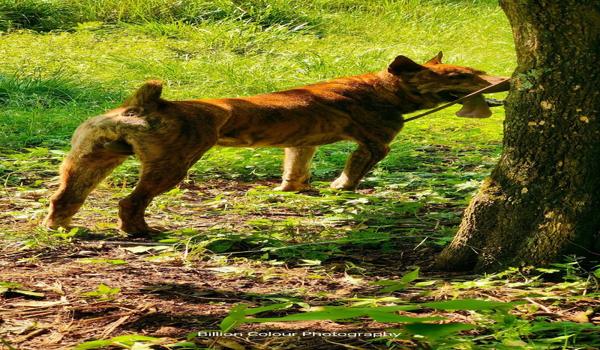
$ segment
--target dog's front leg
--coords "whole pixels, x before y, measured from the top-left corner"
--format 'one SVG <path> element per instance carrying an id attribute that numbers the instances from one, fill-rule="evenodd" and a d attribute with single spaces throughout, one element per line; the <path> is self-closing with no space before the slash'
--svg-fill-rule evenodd
<path id="1" fill-rule="evenodd" d="M 389 146 L 384 144 L 374 143 L 368 144 L 360 144 L 358 148 L 353 152 L 348 160 L 342 173 L 330 186 L 335 189 L 348 190 L 355 190 L 362 178 L 382 159 L 386 156 L 389 151 Z"/>
<path id="2" fill-rule="evenodd" d="M 275 188 L 275 190 L 284 191 L 301 191 L 311 188 L 308 182 L 310 178 L 310 165 L 317 148 L 313 146 L 309 146 L 307 147 L 291 147 L 285 148 L 285 156 L 284 160 L 282 181 L 281 185 Z"/>

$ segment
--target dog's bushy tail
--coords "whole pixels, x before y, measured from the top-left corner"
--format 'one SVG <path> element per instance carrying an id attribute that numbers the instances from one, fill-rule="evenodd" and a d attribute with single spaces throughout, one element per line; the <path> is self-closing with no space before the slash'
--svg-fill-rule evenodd
<path id="1" fill-rule="evenodd" d="M 148 81 L 143 85 L 130 97 L 124 102 L 123 107 L 135 107 L 142 108 L 145 112 L 153 109 L 156 107 L 161 95 L 162 91 L 162 84 L 160 81 L 152 80 L 153 81 Z"/>

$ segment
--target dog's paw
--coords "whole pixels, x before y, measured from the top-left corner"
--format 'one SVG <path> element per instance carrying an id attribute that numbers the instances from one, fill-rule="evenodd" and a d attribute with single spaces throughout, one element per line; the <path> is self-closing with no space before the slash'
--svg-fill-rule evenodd
<path id="1" fill-rule="evenodd" d="M 50 214 L 42 221 L 41 225 L 44 227 L 51 229 L 65 228 L 69 228 L 71 222 L 70 218 L 66 219 L 67 218 L 59 218 L 51 214 Z"/>
<path id="2" fill-rule="evenodd" d="M 138 238 L 148 238 L 159 234 L 166 231 L 166 229 L 161 227 L 152 227 L 148 226 L 145 222 L 136 224 L 132 223 L 128 223 L 120 222 L 119 229 L 127 234 L 128 236 Z"/>
<path id="3" fill-rule="evenodd" d="M 340 181 L 341 180 L 336 180 L 330 184 L 330 188 L 338 190 L 348 191 L 352 191 L 356 190 L 357 186 L 357 184 L 349 183 L 345 181 Z"/>

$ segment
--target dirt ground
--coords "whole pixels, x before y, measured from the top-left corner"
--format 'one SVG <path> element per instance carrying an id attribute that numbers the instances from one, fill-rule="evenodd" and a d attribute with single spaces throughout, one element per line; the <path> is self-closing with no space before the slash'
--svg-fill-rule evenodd
<path id="1" fill-rule="evenodd" d="M 33 262 L 17 262 L 21 259 L 30 257 L 30 253 L 16 253 L 4 256 L 0 270 L 4 280 L 20 283 L 25 288 L 43 292 L 44 298 L 5 297 L 0 308 L 4 331 L 12 335 L 8 340 L 24 349 L 63 349 L 89 339 L 102 339 L 129 332 L 161 337 L 182 338 L 188 333 L 201 330 L 217 330 L 220 322 L 233 304 L 243 302 L 251 304 L 270 298 L 304 295 L 307 301 L 319 303 L 352 296 L 365 291 L 351 283 L 342 272 L 336 272 L 334 267 L 326 267 L 327 278 L 310 278 L 316 272 L 309 268 L 295 267 L 248 266 L 249 275 L 220 272 L 223 267 L 206 261 L 186 266 L 177 261 L 158 265 L 124 249 L 122 245 L 106 242 L 82 242 L 62 249 L 37 253 Z M 320 322 L 308 325 L 289 324 L 245 326 L 241 331 L 299 329 L 326 331 L 349 331 L 357 329 L 357 325 L 341 325 L 331 322 Z M 79 296 L 85 291 L 93 290 L 99 284 L 120 287 L 120 295 L 112 300 L 98 301 Z M 91 258 L 120 259 L 128 261 L 126 265 L 81 264 L 77 259 Z M 358 328 L 364 330 L 382 331 L 385 327 L 375 324 L 364 324 Z M 234 264 L 235 268 L 243 270 L 248 263 Z M 237 339 L 241 343 L 252 344 L 256 340 Z M 323 343 L 319 341 L 315 348 L 323 348 Z"/>
<path id="2" fill-rule="evenodd" d="M 437 280 L 431 286 L 408 288 L 392 295 L 407 301 L 452 299 L 457 296 L 500 301 L 507 301 L 541 292 L 552 285 L 537 285 L 535 289 L 501 282 L 479 287 L 456 287 L 451 281 L 467 281 L 476 277 L 426 271 L 440 247 L 413 240 L 391 239 L 391 249 L 381 250 L 371 246 L 343 246 L 335 255 L 319 264 L 301 260 L 287 261 L 263 260 L 256 252 L 232 253 L 211 254 L 195 251 L 180 241 L 174 244 L 145 239 L 128 239 L 118 234 L 112 225 L 104 228 L 92 229 L 61 244 L 32 244 L 32 240 L 43 240 L 44 231 L 28 239 L 7 239 L 3 244 L 0 260 L 0 281 L 19 284 L 17 290 L 9 290 L 0 297 L 0 337 L 6 349 L 69 349 L 85 341 L 110 338 L 118 335 L 135 334 L 164 338 L 165 343 L 154 348 L 164 348 L 200 331 L 218 331 L 220 323 L 234 305 L 241 303 L 257 306 L 288 300 L 295 300 L 313 305 L 327 305 L 351 298 L 377 295 L 378 287 L 370 283 L 382 279 L 396 279 L 413 266 L 421 266 L 424 280 Z M 202 336 L 191 338 L 199 348 L 234 349 L 387 349 L 386 343 L 368 337 L 302 336 L 301 332 L 382 332 L 393 326 L 364 319 L 355 322 L 325 321 L 245 324 L 235 330 L 239 335 L 222 337 Z M 199 230 L 217 225 L 240 226 L 248 217 L 261 216 L 261 212 L 240 213 L 192 215 L 190 210 L 200 197 L 227 190 L 233 198 L 242 198 L 251 185 L 243 183 L 211 182 L 194 188 L 193 193 L 184 193 L 168 210 L 182 215 L 173 222 L 160 218 L 160 206 L 151 211 L 152 221 L 166 222 L 181 227 L 182 223 Z M 3 230 L 10 232 L 35 231 L 46 206 L 42 199 L 49 191 L 18 192 L 9 190 L 0 202 Z M 535 309 L 524 317 L 544 316 L 551 319 L 572 321 L 586 317 L 586 321 L 600 325 L 600 301 L 581 296 L 575 301 L 545 303 L 542 299 L 530 300 Z M 114 193 L 105 189 L 94 193 L 88 205 L 74 224 L 89 227 L 105 215 L 114 215 Z M 465 311 L 443 313 L 451 321 L 477 323 L 476 315 Z M 270 218 L 302 217 L 302 213 L 279 208 L 269 212 Z M 101 285 L 119 289 L 113 294 L 89 295 Z M 411 340 L 394 340 L 396 348 L 416 348 L 418 343 Z M 259 332 L 292 332 L 297 335 L 273 336 Z M 432 230 L 441 223 L 423 221 L 423 225 Z M 570 295 L 567 289 L 554 291 L 556 295 Z M 436 315 L 436 311 L 423 311 L 423 316 Z M 36 292 L 27 294 L 18 290 Z"/>

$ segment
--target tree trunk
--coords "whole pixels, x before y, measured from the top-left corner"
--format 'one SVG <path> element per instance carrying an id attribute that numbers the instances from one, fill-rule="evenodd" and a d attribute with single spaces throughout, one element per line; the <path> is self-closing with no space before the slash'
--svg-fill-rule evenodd
<path id="1" fill-rule="evenodd" d="M 544 264 L 571 253 L 600 257 L 600 124 L 600 1 L 593 0 L 499 0 L 511 24 L 516 45 L 518 66 L 514 74 L 507 102 L 502 156 L 491 175 L 485 182 L 466 210 L 458 232 L 453 241 L 437 258 L 437 267 L 458 270 L 495 270 L 502 267 L 529 264 Z"/>

